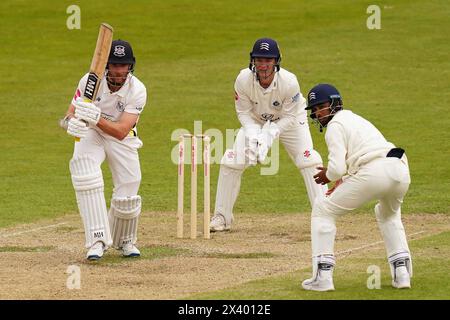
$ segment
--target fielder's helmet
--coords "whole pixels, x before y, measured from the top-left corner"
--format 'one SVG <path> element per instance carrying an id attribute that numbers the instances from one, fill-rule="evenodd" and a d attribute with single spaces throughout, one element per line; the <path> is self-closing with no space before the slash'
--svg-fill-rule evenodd
<path id="1" fill-rule="evenodd" d="M 318 84 L 311 89 L 308 94 L 308 106 L 304 109 L 308 110 L 312 109 L 314 106 L 322 104 L 326 102 L 330 102 L 331 115 L 334 115 L 338 111 L 343 109 L 342 105 L 343 105 L 341 96 L 337 89 L 333 86 L 329 84 Z M 310 117 L 313 119 L 315 118 L 315 114 L 311 113 Z"/>
<path id="2" fill-rule="evenodd" d="M 261 38 L 256 41 L 250 54 L 250 63 L 249 68 L 253 71 L 254 59 L 257 58 L 276 58 L 276 71 L 279 71 L 280 67 L 281 58 L 281 54 L 278 45 L 276 41 L 270 38 Z"/>
<path id="3" fill-rule="evenodd" d="M 108 64 L 130 64 L 130 71 L 133 72 L 136 61 L 133 53 L 131 45 L 126 41 L 118 39 L 113 41 L 112 44 L 108 60 Z"/>

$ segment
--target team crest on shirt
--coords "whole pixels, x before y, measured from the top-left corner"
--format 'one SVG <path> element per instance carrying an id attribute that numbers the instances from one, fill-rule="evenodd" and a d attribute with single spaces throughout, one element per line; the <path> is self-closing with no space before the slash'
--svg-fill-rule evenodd
<path id="1" fill-rule="evenodd" d="M 124 103 L 120 101 L 119 100 L 116 106 L 116 108 L 119 112 L 123 112 L 125 107 Z"/>

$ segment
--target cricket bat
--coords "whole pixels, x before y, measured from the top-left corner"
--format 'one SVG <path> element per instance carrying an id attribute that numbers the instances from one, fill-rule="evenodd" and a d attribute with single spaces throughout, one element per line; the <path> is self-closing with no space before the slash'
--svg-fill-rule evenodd
<path id="1" fill-rule="evenodd" d="M 83 93 L 83 97 L 84 101 L 89 102 L 93 102 L 96 98 L 101 81 L 104 75 L 111 47 L 113 35 L 113 27 L 106 23 L 102 23 L 100 27 L 96 45 L 90 68 L 86 86 Z M 78 141 L 81 139 L 77 138 L 74 140 Z"/>

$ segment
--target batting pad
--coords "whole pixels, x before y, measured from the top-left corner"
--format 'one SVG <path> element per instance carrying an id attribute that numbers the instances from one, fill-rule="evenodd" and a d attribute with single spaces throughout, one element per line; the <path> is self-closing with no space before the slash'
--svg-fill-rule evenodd
<path id="1" fill-rule="evenodd" d="M 127 244 L 135 244 L 137 240 L 138 217 L 139 217 L 141 210 L 141 198 L 138 194 L 137 196 L 125 197 L 116 197 L 112 199 L 109 214 L 109 218 L 111 230 L 112 230 L 113 246 L 117 248 L 121 248 Z"/>
<path id="2" fill-rule="evenodd" d="M 70 160 L 70 169 L 72 177 L 72 182 L 76 193 L 76 197 L 79 211 L 83 221 L 85 231 L 86 247 L 90 248 L 95 242 L 102 241 L 106 247 L 110 246 L 112 243 L 108 220 L 106 204 L 104 196 L 104 184 L 101 170 L 99 165 L 87 155 L 81 155 Z"/>

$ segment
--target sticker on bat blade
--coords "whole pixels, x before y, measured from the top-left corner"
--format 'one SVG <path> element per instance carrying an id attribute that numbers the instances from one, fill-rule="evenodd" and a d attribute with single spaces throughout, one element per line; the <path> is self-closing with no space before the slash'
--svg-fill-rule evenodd
<path id="1" fill-rule="evenodd" d="M 94 97 L 95 90 L 99 79 L 97 75 L 93 73 L 90 73 L 87 80 L 86 86 L 84 92 L 84 96 L 87 98 L 92 101 Z"/>

